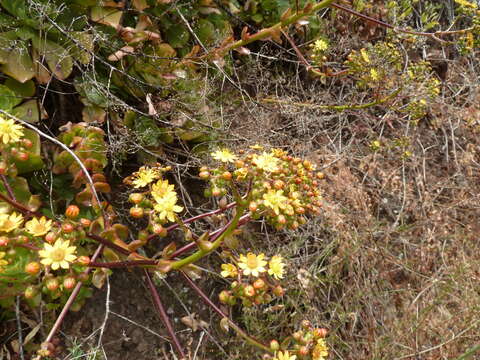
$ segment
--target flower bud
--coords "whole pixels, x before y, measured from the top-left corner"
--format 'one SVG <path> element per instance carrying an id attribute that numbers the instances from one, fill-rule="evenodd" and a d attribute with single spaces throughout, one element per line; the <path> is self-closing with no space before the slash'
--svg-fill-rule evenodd
<path id="1" fill-rule="evenodd" d="M 68 234 L 72 233 L 75 229 L 74 225 L 71 223 L 63 223 L 61 227 L 63 233 Z"/>
<path id="2" fill-rule="evenodd" d="M 80 224 L 84 227 L 89 227 L 91 224 L 91 220 L 90 220 L 86 218 L 81 218 L 80 220 Z"/>
<path id="3" fill-rule="evenodd" d="M 227 171 L 222 174 L 222 178 L 227 181 L 231 180 L 232 179 L 232 175 L 231 172 Z"/>
<path id="4" fill-rule="evenodd" d="M 129 199 L 128 199 L 131 203 L 135 204 L 139 204 L 144 198 L 143 194 L 139 193 L 133 193 L 129 195 Z"/>
<path id="5" fill-rule="evenodd" d="M 26 299 L 31 299 L 35 297 L 37 295 L 38 291 L 34 286 L 31 285 L 27 287 L 24 292 L 24 295 Z"/>
<path id="6" fill-rule="evenodd" d="M 212 195 L 215 197 L 217 197 L 221 195 L 222 193 L 222 192 L 218 187 L 217 189 L 216 187 L 212 189 Z"/>
<path id="7" fill-rule="evenodd" d="M 229 300 L 231 296 L 228 291 L 224 290 L 220 292 L 219 297 L 219 301 L 224 304 L 228 304 Z"/>
<path id="8" fill-rule="evenodd" d="M 50 232 L 45 235 L 45 239 L 49 244 L 53 244 L 55 241 L 57 236 L 56 235 L 54 232 Z"/>
<path id="9" fill-rule="evenodd" d="M 248 285 L 244 287 L 244 292 L 245 296 L 252 297 L 255 295 L 255 290 L 253 286 L 252 285 Z"/>
<path id="10" fill-rule="evenodd" d="M 270 349 L 275 352 L 276 350 L 277 352 L 280 348 L 279 342 L 276 340 L 271 340 L 270 343 Z"/>
<path id="11" fill-rule="evenodd" d="M 257 203 L 253 201 L 251 203 L 250 201 L 249 208 L 249 209 L 252 213 L 257 211 L 258 207 Z"/>
<path id="12" fill-rule="evenodd" d="M 135 218 L 142 218 L 144 216 L 144 212 L 143 208 L 134 206 L 136 207 L 134 207 L 130 208 L 130 215 Z"/>
<path id="13" fill-rule="evenodd" d="M 254 289 L 259 290 L 263 289 L 265 286 L 266 285 L 264 280 L 260 279 L 258 279 L 254 281 L 253 285 Z"/>
<path id="14" fill-rule="evenodd" d="M 313 331 L 313 333 L 314 337 L 321 338 L 325 338 L 328 332 L 327 329 L 323 328 L 315 328 Z"/>
<path id="15" fill-rule="evenodd" d="M 154 233 L 159 236 L 162 237 L 166 237 L 168 232 L 166 231 L 168 230 L 161 225 L 159 224 L 154 224 L 152 228 L 153 232 Z"/>
<path id="16" fill-rule="evenodd" d="M 64 288 L 68 290 L 72 290 L 75 287 L 76 283 L 76 279 L 72 276 L 68 276 L 64 279 L 63 284 Z"/>
<path id="17" fill-rule="evenodd" d="M 284 295 L 285 291 L 280 285 L 278 285 L 274 287 L 272 291 L 273 291 L 273 294 L 279 297 L 282 297 Z"/>
<path id="18" fill-rule="evenodd" d="M 25 272 L 31 275 L 35 275 L 39 273 L 41 268 L 40 264 L 37 262 L 29 262 L 25 267 Z"/>
<path id="19" fill-rule="evenodd" d="M 19 161 L 26 161 L 28 160 L 30 156 L 29 157 L 29 153 L 25 152 L 21 151 L 23 152 L 18 152 L 17 156 L 16 154 L 16 159 Z"/>
<path id="20" fill-rule="evenodd" d="M 4 236 L 0 236 L 0 247 L 2 247 L 7 246 L 10 240 L 8 237 Z"/>
<path id="21" fill-rule="evenodd" d="M 278 224 L 285 225 L 287 221 L 284 215 L 281 214 L 277 216 L 277 220 Z"/>
<path id="22" fill-rule="evenodd" d="M 23 138 L 21 142 L 21 143 L 24 148 L 31 149 L 33 145 L 33 142 L 31 140 L 24 138 Z"/>
<path id="23" fill-rule="evenodd" d="M 23 235 L 20 235 L 16 237 L 16 242 L 19 244 L 25 244 L 29 242 L 29 238 L 27 236 Z"/>
<path id="24" fill-rule="evenodd" d="M 90 258 L 87 256 L 80 256 L 77 258 L 77 262 L 81 265 L 87 266 L 90 262 Z"/>
<path id="25" fill-rule="evenodd" d="M 6 162 L 4 161 L 0 161 L 0 175 L 6 175 L 8 166 Z"/>
<path id="26" fill-rule="evenodd" d="M 298 351 L 299 355 L 302 356 L 307 356 L 309 354 L 309 350 L 307 346 L 302 346 Z"/>
<path id="27" fill-rule="evenodd" d="M 204 180 L 208 180 L 210 177 L 210 173 L 207 171 L 202 171 L 199 173 L 199 177 Z"/>
<path id="28" fill-rule="evenodd" d="M 49 278 L 46 282 L 46 284 L 45 284 L 48 290 L 53 291 L 57 290 L 59 287 L 59 283 L 57 279 L 55 278 Z"/>
<path id="29" fill-rule="evenodd" d="M 285 183 L 281 180 L 275 180 L 273 184 L 273 187 L 278 190 L 280 190 L 284 188 L 285 187 Z"/>
<path id="30" fill-rule="evenodd" d="M 74 205 L 69 205 L 66 210 L 65 212 L 65 216 L 69 219 L 73 219 L 77 218 L 80 212 L 80 210 L 78 206 Z"/>

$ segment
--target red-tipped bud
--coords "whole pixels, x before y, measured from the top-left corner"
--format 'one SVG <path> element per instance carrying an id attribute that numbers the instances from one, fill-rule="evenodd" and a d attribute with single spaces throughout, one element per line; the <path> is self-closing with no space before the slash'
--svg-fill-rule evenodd
<path id="1" fill-rule="evenodd" d="M 66 210 L 65 212 L 65 216 L 70 219 L 74 219 L 78 217 L 79 216 L 80 210 L 78 206 L 74 205 L 69 205 Z"/>
<path id="2" fill-rule="evenodd" d="M 84 228 L 85 226 L 85 228 L 90 226 L 91 224 L 91 220 L 86 218 L 82 218 L 80 219 L 80 223 Z"/>
<path id="3" fill-rule="evenodd" d="M 303 336 L 303 332 L 299 331 L 292 333 L 292 337 L 293 337 L 296 342 L 297 340 L 297 342 L 301 340 Z"/>
<path id="4" fill-rule="evenodd" d="M 51 291 L 56 291 L 59 287 L 59 281 L 55 278 L 51 278 L 47 280 L 45 286 L 46 284 L 47 289 Z"/>
<path id="5" fill-rule="evenodd" d="M 285 183 L 281 180 L 276 180 L 273 185 L 275 189 L 280 190 L 284 188 L 285 187 Z"/>
<path id="6" fill-rule="evenodd" d="M 328 332 L 328 330 L 324 328 L 315 328 L 313 331 L 313 333 L 314 337 L 321 338 L 325 338 Z"/>
<path id="7" fill-rule="evenodd" d="M 308 320 L 302 320 L 301 325 L 303 329 L 308 330 L 311 328 L 311 322 Z"/>
<path id="8" fill-rule="evenodd" d="M 281 214 L 277 216 L 277 220 L 278 224 L 283 225 L 285 225 L 287 221 L 284 215 Z"/>
<path id="9" fill-rule="evenodd" d="M 257 203 L 253 201 L 251 203 L 250 201 L 249 208 L 249 209 L 252 213 L 257 211 L 258 207 Z"/>
<path id="10" fill-rule="evenodd" d="M 135 204 L 139 204 L 144 198 L 143 194 L 139 193 L 133 193 L 129 195 L 129 199 L 128 199 L 131 203 Z"/>
<path id="11" fill-rule="evenodd" d="M 144 212 L 143 208 L 139 207 L 133 207 L 131 208 L 130 209 L 130 215 L 135 218 L 142 218 L 144 216 Z"/>
<path id="12" fill-rule="evenodd" d="M 61 227 L 62 228 L 62 232 L 66 234 L 70 234 L 71 233 L 75 230 L 75 226 L 71 223 L 63 223 Z"/>
<path id="13" fill-rule="evenodd" d="M 30 156 L 29 157 L 29 153 L 25 152 L 21 151 L 23 152 L 18 152 L 18 155 L 17 153 L 16 157 L 18 160 L 24 162 L 22 161 L 26 161 L 28 160 Z"/>
<path id="14" fill-rule="evenodd" d="M 222 191 L 218 188 L 213 188 L 212 191 L 212 195 L 215 197 L 217 197 L 221 195 L 222 193 Z"/>
<path id="15" fill-rule="evenodd" d="M 64 288 L 68 290 L 72 290 L 75 286 L 76 284 L 76 280 L 73 276 L 69 276 L 64 279 L 63 284 Z"/>
<path id="16" fill-rule="evenodd" d="M 50 232 L 45 235 L 45 239 L 49 244 L 53 244 L 55 241 L 57 237 L 57 236 L 54 232 Z"/>
<path id="17" fill-rule="evenodd" d="M 25 272 L 31 275 L 35 275 L 39 273 L 41 268 L 40 264 L 37 262 L 29 262 L 25 267 Z"/>
<path id="18" fill-rule="evenodd" d="M 259 290 L 264 289 L 266 284 L 265 281 L 261 279 L 258 279 L 254 281 L 253 285 L 254 289 Z"/>
<path id="19" fill-rule="evenodd" d="M 24 148 L 31 149 L 33 145 L 33 142 L 30 140 L 25 138 L 23 139 L 22 139 L 21 143 Z"/>
<path id="20" fill-rule="evenodd" d="M 210 173 L 207 171 L 202 171 L 199 173 L 199 177 L 204 180 L 208 180 L 210 177 Z"/>
<path id="21" fill-rule="evenodd" d="M 80 265 L 87 266 L 90 262 L 90 258 L 87 256 L 79 256 L 77 259 L 77 261 Z"/>
<path id="22" fill-rule="evenodd" d="M 302 346 L 298 351 L 299 355 L 302 356 L 307 356 L 309 354 L 309 350 L 307 346 Z"/>
<path id="23" fill-rule="evenodd" d="M 0 236 L 0 247 L 4 247 L 8 245 L 9 241 L 10 241 L 8 237 L 4 236 Z"/>
<path id="24" fill-rule="evenodd" d="M 154 224 L 152 228 L 153 232 L 154 233 L 159 236 L 162 237 L 166 237 L 168 233 L 166 228 L 159 224 Z"/>

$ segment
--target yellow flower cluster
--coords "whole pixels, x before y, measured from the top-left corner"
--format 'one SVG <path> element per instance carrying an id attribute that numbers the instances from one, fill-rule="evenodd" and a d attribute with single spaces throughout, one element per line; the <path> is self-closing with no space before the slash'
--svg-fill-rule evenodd
<path id="1" fill-rule="evenodd" d="M 1 141 L 4 145 L 16 142 L 24 135 L 23 128 L 22 126 L 15 124 L 14 119 L 8 119 L 0 113 L 0 137 Z"/>
<path id="2" fill-rule="evenodd" d="M 169 184 L 167 180 L 160 180 L 152 186 L 152 190 L 151 194 L 155 202 L 154 206 L 154 210 L 158 213 L 160 221 L 167 221 L 174 222 L 176 217 L 176 213 L 183 211 L 183 207 L 177 205 L 178 198 L 173 185 Z"/>
<path id="3" fill-rule="evenodd" d="M 285 264 L 282 257 L 278 255 L 273 256 L 267 263 L 264 253 L 257 255 L 250 252 L 245 255 L 241 254 L 238 260 L 238 266 L 241 270 L 243 275 L 247 276 L 251 275 L 255 277 L 259 277 L 261 273 L 265 273 L 266 272 L 277 280 L 283 278 L 285 270 L 284 271 Z M 238 268 L 233 264 L 222 264 L 221 267 L 222 269 L 221 274 L 224 278 L 228 277 L 236 278 L 238 274 Z M 268 264 L 268 271 L 266 266 Z"/>

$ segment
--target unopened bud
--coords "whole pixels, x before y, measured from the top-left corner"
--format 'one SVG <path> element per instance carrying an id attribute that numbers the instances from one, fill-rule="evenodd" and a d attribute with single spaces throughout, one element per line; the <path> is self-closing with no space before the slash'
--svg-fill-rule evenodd
<path id="1" fill-rule="evenodd" d="M 251 203 L 250 201 L 249 208 L 249 209 L 252 213 L 257 211 L 258 207 L 257 203 L 253 201 Z"/>
<path id="2" fill-rule="evenodd" d="M 154 224 L 153 227 L 153 232 L 157 235 L 161 237 L 166 237 L 168 232 L 166 231 L 168 230 L 161 225 L 159 224 Z"/>
<path id="3" fill-rule="evenodd" d="M 80 220 L 80 224 L 84 227 L 89 227 L 91 224 L 91 220 L 90 220 L 86 218 L 81 218 Z"/>
<path id="4" fill-rule="evenodd" d="M 219 301 L 224 304 L 228 304 L 229 303 L 229 299 L 231 295 L 230 295 L 228 291 L 224 290 L 220 292 L 219 297 Z"/>
<path id="5" fill-rule="evenodd" d="M 276 340 L 271 340 L 270 343 L 270 349 L 275 352 L 276 350 L 277 352 L 280 348 L 279 342 Z"/>
<path id="6" fill-rule="evenodd" d="M 25 272 L 31 275 L 35 275 L 39 273 L 41 268 L 39 263 L 37 262 L 29 262 L 25 267 Z"/>
<path id="7" fill-rule="evenodd" d="M 133 207 L 131 208 L 130 209 L 130 215 L 135 218 L 142 218 L 144 216 L 144 212 L 143 208 L 139 207 Z"/>
<path id="8" fill-rule="evenodd" d="M 70 223 L 63 223 L 61 227 L 63 233 L 68 234 L 72 233 L 75 229 L 74 225 Z"/>
<path id="9" fill-rule="evenodd" d="M 64 288 L 68 290 L 72 290 L 75 286 L 76 284 L 76 280 L 73 276 L 69 276 L 64 279 L 63 284 Z"/>
<path id="10" fill-rule="evenodd" d="M 9 238 L 5 236 L 0 236 L 0 247 L 4 247 L 8 245 L 9 242 Z"/>
<path id="11" fill-rule="evenodd" d="M 244 292 L 245 296 L 252 297 L 255 295 L 255 290 L 253 286 L 252 285 L 248 285 L 244 287 Z"/>
<path id="12" fill-rule="evenodd" d="M 299 355 L 302 356 L 307 356 L 309 354 L 309 350 L 307 346 L 302 346 L 298 351 Z"/>
<path id="13" fill-rule="evenodd" d="M 282 297 L 284 295 L 285 291 L 280 285 L 278 285 L 273 288 L 273 294 L 279 297 Z"/>
<path id="14" fill-rule="evenodd" d="M 87 256 L 80 256 L 77 258 L 77 262 L 82 265 L 87 266 L 90 262 L 90 258 Z"/>
<path id="15" fill-rule="evenodd" d="M 254 281 L 253 285 L 254 289 L 259 290 L 263 289 L 265 286 L 266 285 L 264 280 L 260 279 L 258 279 Z"/>
<path id="16" fill-rule="evenodd" d="M 129 195 L 129 199 L 128 199 L 131 203 L 135 204 L 139 204 L 144 198 L 143 194 L 139 193 L 133 193 Z"/>
<path id="17" fill-rule="evenodd" d="M 74 219 L 77 218 L 80 212 L 80 210 L 78 206 L 74 205 L 69 205 L 66 210 L 65 212 L 65 216 L 70 219 Z"/>
<path id="18" fill-rule="evenodd" d="M 45 284 L 48 290 L 53 291 L 57 290 L 59 287 L 59 283 L 57 279 L 55 278 L 51 278 L 46 281 L 46 284 Z"/>
<path id="19" fill-rule="evenodd" d="M 314 337 L 321 338 L 325 338 L 328 332 L 327 329 L 323 328 L 315 328 L 313 331 L 313 333 Z"/>
<path id="20" fill-rule="evenodd" d="M 206 180 L 210 178 L 210 173 L 207 171 L 202 171 L 199 173 L 199 177 L 204 180 Z"/>
<path id="21" fill-rule="evenodd" d="M 232 175 L 231 172 L 227 171 L 223 173 L 222 176 L 223 179 L 228 181 L 232 179 Z"/>

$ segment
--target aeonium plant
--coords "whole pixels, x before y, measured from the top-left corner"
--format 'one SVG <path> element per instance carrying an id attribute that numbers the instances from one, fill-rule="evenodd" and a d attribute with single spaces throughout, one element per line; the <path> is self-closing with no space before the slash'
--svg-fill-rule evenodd
<path id="1" fill-rule="evenodd" d="M 192 277 L 200 275 L 195 264 L 218 249 L 227 249 L 226 244 L 248 221 L 263 218 L 276 229 L 295 229 L 320 211 L 320 194 L 317 183 L 322 176 L 309 161 L 293 157 L 279 149 L 267 150 L 259 146 L 235 153 L 228 149 L 218 149 L 211 154 L 211 165 L 200 168 L 199 177 L 209 182 L 204 195 L 218 198 L 218 209 L 187 218 L 182 216 L 184 208 L 174 186 L 165 176 L 171 167 L 143 166 L 124 181 L 135 190 L 128 196 L 131 203 L 130 215 L 147 226 L 132 237 L 127 226 L 115 222 L 115 213 L 107 202 L 100 202 L 97 192 L 108 192 L 110 187 L 102 171 L 106 164 L 102 130 L 83 124 L 67 126 L 57 140 L 65 150 L 56 154 L 53 170 L 59 178 L 72 183 L 69 203 L 53 198 L 44 204 L 40 195 L 32 194 L 23 173 L 43 167 L 38 134 L 3 115 L 0 119 L 0 247 L 0 305 L 10 308 L 20 295 L 32 308 L 44 303 L 51 311 L 63 305 L 65 309 L 79 309 L 92 292 L 88 285 L 100 287 L 112 268 L 143 267 L 145 280 L 156 309 L 170 336 L 173 345 L 180 358 L 185 358 L 185 353 L 174 331 L 152 279 L 152 275 L 178 271 L 189 287 L 222 318 L 221 325 L 233 330 L 248 343 L 262 350 L 266 357 L 278 359 L 323 359 L 327 349 L 320 351 L 325 333 L 305 327 L 301 339 L 292 336 L 280 342 L 274 340 L 267 345 L 248 335 L 230 319 L 229 315 L 198 287 Z M 225 305 L 261 306 L 284 295 L 285 290 L 281 283 L 286 271 L 286 260 L 279 254 L 236 253 L 231 249 L 224 252 L 228 259 L 221 267 L 221 275 L 231 282 L 228 288 L 219 293 L 219 301 Z M 149 258 L 139 249 L 157 237 L 167 239 L 171 231 L 181 231 L 181 239 L 163 246 L 160 258 Z M 38 357 L 54 356 L 56 350 L 52 338 L 66 314 L 62 311 L 38 352 Z M 192 224 L 204 218 L 221 215 L 214 224 L 218 227 L 198 234 Z M 91 245 L 100 245 L 94 253 Z"/>

